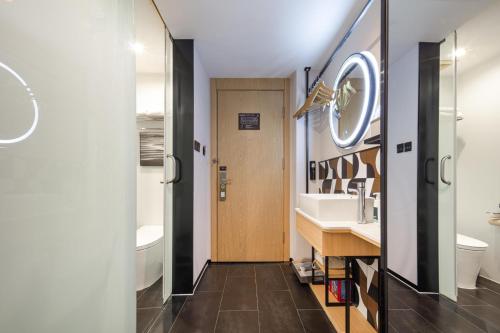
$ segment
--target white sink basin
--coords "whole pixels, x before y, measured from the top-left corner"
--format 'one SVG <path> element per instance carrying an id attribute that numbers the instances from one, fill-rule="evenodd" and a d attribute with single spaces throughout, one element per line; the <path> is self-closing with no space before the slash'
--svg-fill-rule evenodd
<path id="1" fill-rule="evenodd" d="M 318 220 L 323 221 L 351 221 L 355 222 L 358 221 L 358 197 L 354 195 L 338 194 L 300 194 L 299 197 L 298 207 L 305 213 Z M 373 214 L 374 198 L 368 197 L 366 200 L 365 210 L 367 221 L 373 221 Z"/>

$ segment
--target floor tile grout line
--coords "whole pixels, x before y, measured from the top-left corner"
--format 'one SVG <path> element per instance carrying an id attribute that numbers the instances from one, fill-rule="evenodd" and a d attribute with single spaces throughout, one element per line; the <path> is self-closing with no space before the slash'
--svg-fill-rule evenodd
<path id="1" fill-rule="evenodd" d="M 477 288 L 480 289 L 485 289 L 497 295 L 500 295 L 500 291 L 495 290 L 487 287 L 482 287 L 484 288 Z"/>
<path id="2" fill-rule="evenodd" d="M 157 315 L 156 317 L 155 317 L 151 320 L 143 331 L 143 333 L 149 333 L 152 329 L 153 325 L 155 324 L 157 319 L 161 314 L 162 311 L 160 309 L 160 311 Z"/>
<path id="3" fill-rule="evenodd" d="M 498 292 L 489 288 L 485 287 L 487 288 L 478 288 L 481 289 L 485 289 L 489 291 L 494 294 L 496 295 L 494 296 L 500 296 L 500 292 Z"/>
<path id="4" fill-rule="evenodd" d="M 414 312 L 415 314 L 426 322 L 431 326 L 429 327 L 432 327 L 436 329 L 436 331 L 444 333 L 446 333 L 447 332 L 443 332 L 440 328 L 437 327 L 425 318 L 419 313 L 415 310 L 414 309 L 410 309 L 410 311 Z"/>
<path id="5" fill-rule="evenodd" d="M 486 333 L 489 331 L 487 329 L 489 325 L 487 324 L 493 325 L 496 329 L 498 326 L 493 323 L 489 320 L 482 318 L 478 317 L 476 314 L 469 312 L 465 309 L 462 309 L 465 311 L 471 316 L 480 321 L 484 324 L 486 325 L 486 330 L 483 329 L 479 327 L 470 321 L 471 320 L 466 319 L 468 322 L 477 327 L 483 332 L 487 332 Z M 464 318 L 465 320 L 465 317 Z"/>
<path id="6" fill-rule="evenodd" d="M 162 307 L 161 307 L 159 312 L 155 318 L 154 317 L 151 323 L 150 323 L 149 327 L 148 327 L 142 332 L 147 333 L 149 333 L 152 329 L 165 309 L 168 303 L 168 301 L 165 305 L 164 303 Z"/>
<path id="7" fill-rule="evenodd" d="M 305 327 L 301 317 L 296 303 L 291 292 L 291 289 L 286 278 L 285 278 L 283 270 L 282 265 L 280 265 L 280 270 L 282 274 L 282 276 L 288 289 L 288 292 L 296 310 L 297 315 L 303 329 L 303 332 L 306 333 Z"/>
<path id="8" fill-rule="evenodd" d="M 443 306 L 443 310 L 451 313 L 455 315 L 463 320 L 472 326 L 478 329 L 483 332 L 484 332 L 484 330 L 459 313 L 456 312 L 451 310 L 446 307 Z M 412 294 L 418 296 L 416 297 L 421 297 L 428 298 L 432 301 L 436 302 L 439 304 L 436 300 L 429 296 L 424 294 L 420 294 L 413 290 L 409 288 L 405 289 L 397 290 L 394 290 L 394 292 L 405 291 L 405 292 L 410 291 Z M 400 301 L 407 306 L 412 310 L 418 314 L 427 321 L 429 321 L 424 317 L 415 309 L 404 301 Z M 472 315 L 474 314 L 469 314 Z"/>
<path id="9" fill-rule="evenodd" d="M 158 306 L 142 307 L 138 307 L 135 309 L 140 310 L 155 309 L 161 309 L 165 306 L 163 304 L 162 306 Z"/>
<path id="10" fill-rule="evenodd" d="M 169 333 L 172 332 L 173 329 L 175 325 L 185 306 L 185 305 L 190 297 L 193 297 L 191 296 L 187 296 L 184 300 L 184 301 L 180 309 L 171 326 L 168 331 Z"/>
<path id="11" fill-rule="evenodd" d="M 500 293 L 498 293 L 495 291 L 488 288 L 477 288 L 475 289 L 460 289 L 466 294 L 469 296 L 473 297 L 480 300 L 480 301 L 484 302 L 488 303 L 487 302 L 475 296 L 474 290 L 486 290 L 490 292 L 496 296 L 496 297 L 500 297 Z M 489 302 L 488 304 L 490 304 Z"/>
<path id="12" fill-rule="evenodd" d="M 393 330 L 397 333 L 399 333 L 399 329 L 398 331 L 394 326 L 395 325 L 392 325 L 389 321 L 388 325 L 390 328 L 391 326 Z"/>
<path id="13" fill-rule="evenodd" d="M 259 300 L 258 293 L 257 276 L 256 269 L 256 265 L 253 266 L 254 274 L 254 280 L 256 288 L 256 292 L 257 310 L 258 327 L 258 331 L 259 333 L 261 332 L 260 315 Z"/>
<path id="14" fill-rule="evenodd" d="M 143 331 L 143 333 L 149 333 L 166 306 L 166 304 L 163 304 L 159 307 L 138 307 L 136 304 L 136 311 L 139 310 L 145 310 L 160 309 L 160 310 L 156 316 L 151 320 Z M 143 298 L 146 293 L 150 291 L 153 286 L 156 282 L 154 284 L 144 289 L 144 291 L 141 295 L 137 300 L 137 304 L 139 300 Z"/>
<path id="15" fill-rule="evenodd" d="M 458 288 L 460 292 L 461 291 L 470 295 L 476 290 L 487 290 L 495 294 L 500 295 L 500 293 L 497 292 L 493 290 L 486 287 L 476 287 L 475 289 L 472 289 Z"/>
<path id="16" fill-rule="evenodd" d="M 137 297 L 136 304 L 136 309 L 153 308 L 155 308 L 155 306 L 139 307 L 138 304 L 141 299 L 145 297 L 144 296 L 150 292 L 154 292 L 151 290 L 156 283 L 158 283 L 159 280 L 158 280 L 155 282 L 150 286 L 144 289 L 144 291 L 138 299 Z M 163 304 L 160 306 L 158 307 L 162 307 L 165 305 Z"/>
<path id="17" fill-rule="evenodd" d="M 222 302 L 224 297 L 224 294 L 226 286 L 228 279 L 229 273 L 229 269 L 227 269 L 226 272 L 225 280 L 221 295 L 221 300 L 220 298 L 219 306 L 215 323 L 213 332 L 215 333 L 217 328 L 218 320 L 220 315 Z"/>
<path id="18" fill-rule="evenodd" d="M 161 315 L 164 309 L 165 308 L 160 308 L 160 310 L 156 316 L 154 317 L 150 323 L 147 323 L 150 325 L 147 325 L 145 331 L 144 329 L 143 333 L 149 333 L 152 329 L 153 327 L 156 323 L 158 319 Z"/>
<path id="19" fill-rule="evenodd" d="M 467 322 L 471 325 L 479 329 L 480 331 L 485 332 L 487 332 L 474 323 L 469 320 L 469 319 L 465 317 L 461 314 L 457 312 L 451 310 L 445 307 L 443 309 L 450 312 L 451 313 L 455 314 L 460 318 Z M 474 314 L 470 313 L 468 314 L 471 315 L 483 321 L 482 319 L 475 316 Z M 457 307 L 459 307 L 458 304 Z M 417 312 L 416 309 L 415 312 Z"/>
<path id="20" fill-rule="evenodd" d="M 149 288 L 150 287 L 146 288 L 145 288 L 140 295 L 136 300 L 138 303 L 141 298 L 142 298 Z"/>
<path id="21" fill-rule="evenodd" d="M 256 312 L 259 310 L 251 310 L 246 309 L 242 310 L 221 310 L 218 312 Z"/>
<path id="22" fill-rule="evenodd" d="M 489 303 L 473 295 L 466 293 L 467 296 L 472 298 L 477 301 L 475 302 L 481 304 L 459 304 L 458 299 L 457 300 L 456 304 L 458 305 L 456 306 L 461 306 L 478 305 L 492 305 Z M 458 294 L 458 298 L 461 298 L 460 294 L 459 296 Z M 493 306 L 499 309 L 500 309 L 494 305 L 491 306 Z"/>

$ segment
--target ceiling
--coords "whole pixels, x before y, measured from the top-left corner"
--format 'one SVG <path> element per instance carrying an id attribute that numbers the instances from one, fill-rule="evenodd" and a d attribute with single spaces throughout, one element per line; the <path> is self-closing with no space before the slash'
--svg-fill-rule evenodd
<path id="1" fill-rule="evenodd" d="M 459 27 L 465 22 L 476 15 L 494 2 L 499 2 L 494 0 L 398 0 L 389 2 L 389 62 L 391 63 L 397 60 L 403 55 L 420 42 L 438 42 L 449 36 L 453 31 Z"/>
<path id="2" fill-rule="evenodd" d="M 337 42 L 364 4 L 365 0 L 348 1 L 344 0 L 315 0 L 301 1 L 279 0 L 196 0 L 155 0 L 160 11 L 174 39 L 193 38 L 202 62 L 210 77 L 284 77 L 305 66 L 314 66 L 319 64 Z"/>
<path id="3" fill-rule="evenodd" d="M 366 2 L 365 0 L 317 0 L 301 1 L 279 0 L 155 0 L 157 6 L 174 38 L 193 38 L 202 62 L 210 77 L 284 77 L 305 66 L 320 67 Z M 498 0 L 400 0 L 389 2 L 389 63 L 397 60 L 420 41 L 438 42 L 493 3 L 500 3 Z M 137 57 L 138 72 L 155 73 L 163 71 L 163 51 L 164 45 L 161 21 L 149 0 L 136 1 L 137 40 L 145 45 L 145 52 Z M 489 36 L 482 36 L 481 40 L 494 39 L 496 31 L 491 31 Z M 459 44 L 466 41 L 468 34 L 465 30 Z M 493 53 L 494 49 L 483 51 Z M 493 47 L 497 43 L 488 43 Z M 491 20 L 497 19 L 493 14 Z"/>
<path id="4" fill-rule="evenodd" d="M 468 21 L 457 30 L 457 40 L 458 48 L 465 50 L 465 54 L 458 59 L 457 69 L 460 72 L 466 71 L 477 66 L 488 62 L 489 60 L 497 58 L 500 54 L 500 43 L 497 42 L 498 34 L 500 30 L 500 1 L 496 0 L 494 4 L 486 8 L 477 16 Z"/>

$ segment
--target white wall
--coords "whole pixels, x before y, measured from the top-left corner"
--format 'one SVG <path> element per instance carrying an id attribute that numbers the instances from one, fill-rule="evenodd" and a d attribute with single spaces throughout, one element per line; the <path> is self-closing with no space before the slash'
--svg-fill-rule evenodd
<path id="1" fill-rule="evenodd" d="M 490 211 L 500 204 L 500 156 L 499 152 L 500 140 L 500 98 L 497 93 L 500 85 L 500 59 L 496 57 L 485 61 L 479 65 L 471 68 L 458 76 L 458 109 L 464 114 L 464 120 L 457 123 L 457 232 L 485 241 L 489 245 L 482 263 L 481 275 L 500 283 L 500 227 L 494 226 L 487 223 L 488 216 L 485 212 Z M 467 61 L 467 55 L 459 62 L 458 67 Z M 460 29 L 458 35 L 460 39 Z"/>
<path id="2" fill-rule="evenodd" d="M 136 91 L 137 95 L 136 100 L 136 109 L 137 113 L 164 113 L 165 101 L 165 73 L 138 73 L 136 80 Z"/>
<path id="3" fill-rule="evenodd" d="M 387 178 L 387 230 L 388 268 L 417 285 L 417 179 L 418 125 L 418 74 L 419 52 L 417 44 L 412 49 L 395 62 L 390 64 L 389 79 L 388 107 L 389 111 L 388 116 L 388 145 L 387 149 L 388 155 Z M 396 144 L 408 141 L 413 141 L 413 148 L 411 152 L 396 154 Z"/>
<path id="4" fill-rule="evenodd" d="M 31 88 L 39 105 L 39 123 L 33 135 L 21 143 L 5 145 L 0 150 L 0 262 L 0 332 L 135 333 L 135 217 L 136 213 L 135 126 L 135 60 L 127 45 L 134 37 L 133 0 L 44 1 L 27 0 L 4 2 L 0 6 L 0 62 L 7 64 L 21 75 Z M 0 68 L 0 139 L 5 133 L 10 121 L 27 127 L 27 122 L 16 121 L 33 110 L 16 107 L 17 97 L 22 98 L 22 86 L 4 84 L 16 82 Z M 20 95 L 8 93 L 18 91 Z"/>
<path id="5" fill-rule="evenodd" d="M 201 143 L 201 147 L 200 152 L 194 151 L 194 186 L 193 239 L 193 283 L 195 282 L 207 260 L 211 257 L 211 238 L 210 185 L 210 109 L 210 80 L 204 68 L 196 48 L 196 42 L 195 40 L 194 57 L 194 139 Z M 203 146 L 206 146 L 206 152 L 205 157 L 202 153 Z"/>
<path id="6" fill-rule="evenodd" d="M 152 129 L 156 128 L 163 129 L 164 125 L 163 121 L 137 121 L 137 129 L 136 133 L 137 147 L 136 151 L 137 179 L 137 227 L 144 225 L 163 225 L 164 195 L 164 186 L 159 182 L 163 181 L 163 166 L 140 166 L 140 138 L 139 133 L 142 128 Z M 165 74 L 149 74 L 141 73 L 137 75 L 136 84 L 136 111 L 139 113 L 164 113 L 165 95 Z"/>

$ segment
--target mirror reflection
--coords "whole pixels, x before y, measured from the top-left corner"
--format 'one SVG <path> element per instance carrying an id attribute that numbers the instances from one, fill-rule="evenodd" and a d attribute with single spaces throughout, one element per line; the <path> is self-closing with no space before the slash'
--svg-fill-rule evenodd
<path id="1" fill-rule="evenodd" d="M 338 135 L 341 140 L 346 140 L 353 134 L 354 130 L 362 115 L 362 111 L 364 96 L 364 79 L 362 70 L 358 64 L 354 64 L 349 66 L 346 72 L 340 80 L 339 86 L 336 92 L 336 100 L 334 104 L 334 115 L 337 120 L 335 125 Z"/>

